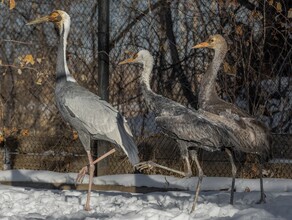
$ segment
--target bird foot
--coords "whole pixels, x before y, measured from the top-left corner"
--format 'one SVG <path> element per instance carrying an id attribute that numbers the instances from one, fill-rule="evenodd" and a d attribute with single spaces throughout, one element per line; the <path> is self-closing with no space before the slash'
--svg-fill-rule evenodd
<path id="1" fill-rule="evenodd" d="M 85 212 L 86 211 L 91 211 L 91 210 L 90 206 L 86 205 L 84 207 Z"/>
<path id="2" fill-rule="evenodd" d="M 186 175 L 186 173 L 184 172 L 182 172 L 178 170 L 172 169 L 168 167 L 160 165 L 151 161 L 144 161 L 146 162 L 141 162 L 135 165 L 135 168 L 140 171 L 143 171 L 145 169 L 153 169 L 154 167 L 166 170 L 172 172 L 173 172 L 180 175 L 185 177 Z"/>
<path id="3" fill-rule="evenodd" d="M 265 195 L 263 199 L 262 197 L 258 202 L 255 203 L 258 204 L 265 204 L 266 202 L 265 196 L 266 197 Z"/>
<path id="4" fill-rule="evenodd" d="M 76 178 L 75 182 L 78 183 L 82 183 L 86 174 L 88 173 L 90 164 L 88 164 L 88 165 L 82 168 L 79 172 Z M 110 155 L 116 151 L 115 149 L 112 149 L 106 153 L 98 158 L 94 161 L 92 162 L 92 166 L 93 165 L 99 162 Z"/>
<path id="5" fill-rule="evenodd" d="M 191 171 L 190 173 L 188 172 L 186 173 L 185 174 L 184 179 L 186 179 L 191 178 L 193 174 L 192 173 Z"/>
<path id="6" fill-rule="evenodd" d="M 86 174 L 88 173 L 89 169 L 89 165 L 88 165 L 84 167 L 79 171 L 79 172 L 76 178 L 75 182 L 81 184 L 83 181 Z"/>
<path id="7" fill-rule="evenodd" d="M 155 166 L 157 164 L 151 161 L 144 161 L 146 162 L 141 162 L 135 165 L 135 168 L 140 171 L 147 169 L 153 169 Z"/>

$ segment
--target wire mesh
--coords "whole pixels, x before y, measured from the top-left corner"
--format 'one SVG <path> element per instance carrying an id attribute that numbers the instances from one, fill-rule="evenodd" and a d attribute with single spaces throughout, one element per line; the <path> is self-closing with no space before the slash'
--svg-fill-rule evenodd
<path id="1" fill-rule="evenodd" d="M 206 39 L 211 34 L 220 33 L 227 39 L 229 51 L 218 75 L 217 90 L 222 98 L 239 106 L 266 124 L 273 133 L 273 160 L 265 166 L 266 176 L 291 178 L 291 136 L 292 132 L 291 109 L 292 100 L 291 55 L 291 7 L 289 1 L 245 1 L 231 0 L 227 1 L 153 0 L 136 1 L 132 0 L 110 0 L 110 101 L 128 120 L 139 148 L 141 160 L 151 160 L 180 170 L 184 169 L 176 142 L 164 136 L 156 125 L 154 114 L 147 109 L 139 87 L 141 67 L 137 65 L 117 66 L 118 62 L 127 56 L 126 51 L 137 52 L 142 49 L 148 49 L 154 57 L 155 63 L 151 85 L 155 92 L 188 106 L 197 107 L 198 87 L 208 64 L 212 57 L 212 51 L 191 49 L 193 45 Z M 67 59 L 69 68 L 78 83 L 95 93 L 98 91 L 97 70 L 98 65 L 97 30 L 98 20 L 97 1 L 79 0 L 49 1 L 17 0 L 15 9 L 9 10 L 9 2 L 0 3 L 0 45 L 1 121 L 0 119 L 2 153 L 0 159 L 4 164 L 5 152 L 9 152 L 12 169 L 42 169 L 66 172 L 75 172 L 87 163 L 85 153 L 72 128 L 65 123 L 58 112 L 54 99 L 55 71 L 58 35 L 52 24 L 46 24 L 29 27 L 25 25 L 28 21 L 57 9 L 65 10 L 71 17 L 71 26 L 67 48 Z M 213 176 L 230 176 L 232 170 L 224 152 L 210 153 L 201 151 L 200 156 L 205 174 Z M 108 173 L 128 173 L 133 171 L 125 155 L 120 150 L 110 157 Z M 256 160 L 251 156 L 238 154 L 236 158 L 240 168 L 239 176 L 247 178 L 257 177 Z M 151 173 L 171 174 L 155 169 L 146 172 Z"/>

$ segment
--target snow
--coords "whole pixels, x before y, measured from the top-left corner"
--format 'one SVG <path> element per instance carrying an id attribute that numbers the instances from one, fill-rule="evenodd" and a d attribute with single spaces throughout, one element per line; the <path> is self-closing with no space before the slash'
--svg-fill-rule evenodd
<path id="1" fill-rule="evenodd" d="M 193 190 L 197 181 L 196 177 L 182 179 L 169 176 L 132 174 L 125 175 L 117 175 L 97 177 L 93 180 L 96 185 L 112 185 L 157 187 L 165 189 L 179 189 L 183 191 L 154 192 L 145 194 L 113 191 L 92 191 L 91 204 L 92 210 L 89 212 L 82 210 L 86 200 L 86 191 L 70 190 L 61 190 L 35 189 L 27 187 L 17 187 L 0 185 L 0 219 L 14 220 L 23 219 L 115 219 L 162 220 L 173 219 L 177 220 L 200 219 L 291 219 L 292 213 L 291 205 L 292 203 L 292 181 L 288 179 L 276 179 L 268 178 L 264 179 L 267 204 L 256 204 L 259 198 L 259 180 L 237 179 L 236 182 L 235 205 L 229 205 L 230 192 L 225 190 L 230 188 L 231 178 L 219 177 L 204 177 L 202 185 L 202 190 L 195 212 L 191 214 L 189 212 L 191 208 L 194 194 Z M 73 184 L 77 173 L 59 173 L 46 171 L 20 170 L 0 171 L 0 181 L 18 181 Z"/>

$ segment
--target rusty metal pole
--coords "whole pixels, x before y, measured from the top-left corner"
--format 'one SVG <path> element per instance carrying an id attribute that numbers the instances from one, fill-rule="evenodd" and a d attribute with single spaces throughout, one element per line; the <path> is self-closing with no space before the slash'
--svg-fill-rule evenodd
<path id="1" fill-rule="evenodd" d="M 98 93 L 101 98 L 107 101 L 109 100 L 109 12 L 110 0 L 98 0 Z M 108 173 L 108 159 L 106 158 L 97 164 L 96 171 L 96 175 L 100 176 Z M 101 156 L 109 150 L 109 144 L 103 141 L 98 141 L 97 146 L 97 157 Z"/>

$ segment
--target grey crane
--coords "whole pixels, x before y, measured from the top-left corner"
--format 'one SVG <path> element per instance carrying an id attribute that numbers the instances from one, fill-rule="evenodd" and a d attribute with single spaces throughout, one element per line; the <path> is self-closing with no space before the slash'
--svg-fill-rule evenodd
<path id="1" fill-rule="evenodd" d="M 47 16 L 42 17 L 28 23 L 28 25 L 36 24 L 44 22 L 53 22 L 58 28 L 60 35 L 60 42 L 58 48 L 57 58 L 56 77 L 55 99 L 57 104 L 58 109 L 65 121 L 69 123 L 78 133 L 79 138 L 83 146 L 87 153 L 89 162 L 89 184 L 86 203 L 85 206 L 85 210 L 90 210 L 90 196 L 93 178 L 94 164 L 90 150 L 90 143 L 94 140 L 101 140 L 108 141 L 122 148 L 133 166 L 139 162 L 137 147 L 133 140 L 131 131 L 124 117 L 112 106 L 107 102 L 100 99 L 100 97 L 79 85 L 70 73 L 66 61 L 66 49 L 67 39 L 70 27 L 70 16 L 65 12 L 60 10 L 56 10 Z M 81 177 L 86 169 L 84 168 L 80 172 Z M 80 180 L 79 176 L 76 181 Z"/>
<path id="2" fill-rule="evenodd" d="M 203 172 L 197 157 L 197 149 L 200 148 L 211 152 L 221 150 L 227 147 L 239 146 L 241 148 L 248 148 L 250 144 L 243 141 L 243 137 L 237 135 L 243 128 L 239 122 L 231 118 L 225 118 L 203 110 L 201 109 L 197 110 L 188 108 L 172 100 L 157 94 L 152 91 L 150 87 L 150 79 L 152 74 L 153 64 L 153 58 L 148 50 L 141 50 L 130 58 L 120 62 L 120 64 L 133 63 L 139 63 L 143 64 L 143 71 L 139 81 L 142 89 L 142 93 L 149 109 L 155 113 L 155 121 L 165 134 L 177 141 L 181 155 L 187 166 L 187 172 L 181 172 L 155 163 L 151 161 L 141 162 L 136 166 L 140 169 L 156 167 L 177 173 L 184 176 L 190 176 L 192 173 L 189 159 L 189 155 L 194 160 L 198 169 L 198 175 L 199 177 L 192 209 L 192 212 L 195 208 L 203 176 Z M 247 129 L 242 132 L 247 137 L 254 135 Z"/>
<path id="3" fill-rule="evenodd" d="M 226 55 L 228 48 L 226 40 L 221 35 L 217 34 L 209 37 L 207 41 L 200 43 L 192 48 L 209 48 L 214 49 L 215 53 L 212 61 L 209 65 L 201 81 L 198 99 L 198 103 L 199 107 L 209 112 L 226 117 L 232 118 L 241 122 L 243 126 L 247 125 L 254 129 L 260 131 L 256 133 L 254 138 L 262 140 L 262 145 L 258 144 L 252 145 L 255 149 L 250 153 L 254 153 L 258 154 L 260 163 L 262 163 L 262 160 L 260 152 L 262 151 L 261 148 L 265 149 L 270 149 L 271 140 L 270 135 L 268 128 L 262 123 L 254 118 L 249 114 L 235 105 L 231 103 L 225 101 L 218 96 L 215 86 L 216 82 L 215 81 L 220 67 Z M 237 171 L 234 161 L 233 155 L 229 148 L 226 148 L 228 154 L 232 165 L 232 182 L 230 203 L 233 204 L 234 193 L 235 183 L 235 179 Z M 264 203 L 265 201 L 262 176 L 262 164 L 260 167 L 260 183 L 261 195 L 259 203 Z"/>

